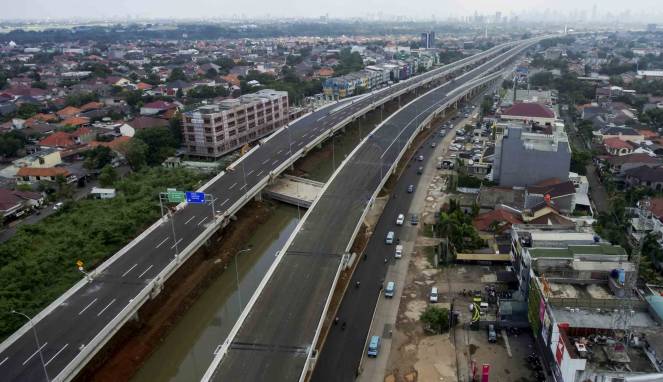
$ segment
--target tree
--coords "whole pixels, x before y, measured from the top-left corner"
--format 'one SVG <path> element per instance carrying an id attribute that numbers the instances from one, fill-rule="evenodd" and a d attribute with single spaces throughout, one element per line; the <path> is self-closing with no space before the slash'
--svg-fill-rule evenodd
<path id="1" fill-rule="evenodd" d="M 57 175 L 55 180 L 56 186 L 56 199 L 70 199 L 73 195 L 73 190 L 72 186 L 68 183 L 66 178 L 62 175 Z"/>
<path id="2" fill-rule="evenodd" d="M 105 165 L 102 169 L 100 174 L 98 178 L 101 186 L 106 187 L 111 186 L 117 181 L 118 177 L 117 171 L 110 165 Z"/>
<path id="3" fill-rule="evenodd" d="M 182 69 L 178 67 L 175 67 L 171 72 L 167 80 L 169 82 L 175 81 L 177 80 L 188 81 L 188 79 Z"/>
<path id="4" fill-rule="evenodd" d="M 18 117 L 23 119 L 27 119 L 33 116 L 39 112 L 40 108 L 39 106 L 34 104 L 28 103 L 23 103 L 18 107 L 17 114 Z"/>
<path id="5" fill-rule="evenodd" d="M 212 79 L 216 78 L 218 76 L 218 72 L 213 68 L 209 68 L 206 72 L 205 75 L 207 78 Z"/>
<path id="6" fill-rule="evenodd" d="M 509 79 L 502 81 L 502 88 L 506 90 L 511 89 L 512 89 L 514 84 L 513 80 L 507 80 Z"/>
<path id="7" fill-rule="evenodd" d="M 148 147 L 142 140 L 134 138 L 127 142 L 125 146 L 126 156 L 127 161 L 132 170 L 137 171 L 139 170 L 147 163 Z"/>
<path id="8" fill-rule="evenodd" d="M 433 305 L 429 305 L 426 309 L 420 316 L 420 320 L 424 323 L 435 333 L 443 333 L 449 329 L 449 310 L 445 308 L 441 308 Z"/>
<path id="9" fill-rule="evenodd" d="M 491 113 L 493 105 L 493 100 L 491 96 L 486 95 L 483 99 L 481 105 L 481 111 L 482 115 L 487 115 Z"/>
<path id="10" fill-rule="evenodd" d="M 48 88 L 48 84 L 46 82 L 40 81 L 33 81 L 31 85 L 32 88 L 44 89 L 44 90 Z"/>
<path id="11" fill-rule="evenodd" d="M 85 153 L 86 158 L 84 162 L 84 167 L 89 170 L 97 170 L 102 168 L 111 163 L 113 159 L 114 155 L 111 149 L 105 146 L 99 146 Z"/>
<path id="12" fill-rule="evenodd" d="M 550 88 L 552 84 L 553 80 L 553 76 L 551 72 L 547 71 L 542 71 L 529 76 L 529 81 L 531 86 L 534 87 Z"/>
<path id="13" fill-rule="evenodd" d="M 139 140 L 145 143 L 148 149 L 146 154 L 146 163 L 151 166 L 160 164 L 168 157 L 174 155 L 178 145 L 176 140 L 168 127 L 159 127 L 157 128 L 144 129 L 137 132 L 134 137 L 134 140 Z"/>
<path id="14" fill-rule="evenodd" d="M 0 135 L 0 156 L 8 157 L 12 157 L 16 156 L 21 149 L 24 148 L 27 142 L 27 139 L 24 134 L 19 131 L 10 131 L 10 132 Z"/>

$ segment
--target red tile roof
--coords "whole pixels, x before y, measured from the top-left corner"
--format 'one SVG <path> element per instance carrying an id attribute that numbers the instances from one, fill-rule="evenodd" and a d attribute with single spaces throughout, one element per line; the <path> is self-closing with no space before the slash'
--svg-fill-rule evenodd
<path id="1" fill-rule="evenodd" d="M 66 118 L 72 116 L 73 116 L 81 112 L 81 110 L 77 108 L 72 106 L 68 106 L 57 112 L 58 116 L 62 118 Z"/>
<path id="2" fill-rule="evenodd" d="M 18 169 L 17 175 L 18 177 L 30 176 L 51 177 L 60 175 L 67 176 L 71 173 L 65 168 L 61 167 L 39 168 L 27 167 L 23 167 Z"/>
<path id="3" fill-rule="evenodd" d="M 651 130 L 645 129 L 637 129 L 637 130 L 641 135 L 647 139 L 659 138 L 659 134 Z"/>
<path id="4" fill-rule="evenodd" d="M 39 141 L 40 146 L 54 147 L 58 147 L 65 148 L 73 146 L 76 144 L 74 140 L 70 134 L 65 132 L 56 132 L 46 137 Z"/>
<path id="5" fill-rule="evenodd" d="M 103 108 L 104 105 L 102 103 L 98 102 L 90 102 L 80 107 L 81 111 L 83 111 L 94 110 Z"/>
<path id="6" fill-rule="evenodd" d="M 625 148 L 628 149 L 632 149 L 633 147 L 627 142 L 616 137 L 612 138 L 604 139 L 603 142 L 604 146 L 608 148 L 609 149 L 621 149 Z"/>
<path id="7" fill-rule="evenodd" d="M 498 209 L 496 210 L 490 211 L 479 215 L 473 219 L 473 225 L 477 230 L 482 231 L 490 231 L 490 226 L 493 221 L 496 221 L 500 223 L 500 230 L 503 230 L 509 226 L 513 224 L 522 224 L 523 222 L 517 213 L 508 211 L 503 209 Z"/>
<path id="8" fill-rule="evenodd" d="M 654 216 L 658 218 L 660 221 L 663 217 L 663 197 L 655 197 L 650 199 L 650 210 Z"/>
<path id="9" fill-rule="evenodd" d="M 88 124 L 90 121 L 90 119 L 86 117 L 70 117 L 72 118 L 68 118 L 63 121 L 59 123 L 59 125 L 64 126 L 80 126 Z"/>
<path id="10" fill-rule="evenodd" d="M 541 104 L 537 103 L 517 103 L 502 112 L 502 116 L 517 116 L 535 118 L 555 118 L 555 113 L 551 109 Z"/>
<path id="11" fill-rule="evenodd" d="M 160 100 L 152 102 L 143 105 L 144 108 L 150 108 L 163 110 L 167 110 L 172 108 L 176 108 L 176 105 L 175 105 L 171 103 Z"/>

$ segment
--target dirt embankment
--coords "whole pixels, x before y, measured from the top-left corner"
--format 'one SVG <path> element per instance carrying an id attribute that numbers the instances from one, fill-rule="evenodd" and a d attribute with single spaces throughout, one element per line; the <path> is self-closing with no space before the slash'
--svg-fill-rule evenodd
<path id="1" fill-rule="evenodd" d="M 130 379 L 184 314 L 213 281 L 222 273 L 237 252 L 241 249 L 253 232 L 253 228 L 267 220 L 273 211 L 274 205 L 269 202 L 251 202 L 237 213 L 238 219 L 212 237 L 208 245 L 202 247 L 167 281 L 161 293 L 154 299 L 146 303 L 138 313 L 138 319 L 128 322 L 109 343 L 77 377 L 75 381 L 125 381 Z"/>

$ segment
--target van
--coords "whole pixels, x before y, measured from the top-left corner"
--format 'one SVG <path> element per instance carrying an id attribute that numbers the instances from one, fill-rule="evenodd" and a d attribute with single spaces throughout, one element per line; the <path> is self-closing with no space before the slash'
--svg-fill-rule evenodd
<path id="1" fill-rule="evenodd" d="M 397 245 L 395 251 L 394 257 L 396 258 L 400 258 L 402 257 L 403 249 L 403 245 Z"/>
<path id="2" fill-rule="evenodd" d="M 390 245 L 391 244 L 393 244 L 394 240 L 394 236 L 395 236 L 393 231 L 389 231 L 387 234 L 385 242 Z"/>
<path id="3" fill-rule="evenodd" d="M 438 302 L 438 291 L 437 287 L 433 287 L 432 286 L 430 295 L 429 300 L 432 303 L 434 303 Z"/>
<path id="4" fill-rule="evenodd" d="M 370 357 L 377 357 L 378 353 L 379 353 L 380 341 L 380 337 L 378 336 L 372 336 L 369 343 L 368 348 L 367 355 Z"/>
<path id="5" fill-rule="evenodd" d="M 384 293 L 386 298 L 391 298 L 394 296 L 395 288 L 395 282 L 391 281 L 389 281 L 385 289 L 385 293 Z"/>

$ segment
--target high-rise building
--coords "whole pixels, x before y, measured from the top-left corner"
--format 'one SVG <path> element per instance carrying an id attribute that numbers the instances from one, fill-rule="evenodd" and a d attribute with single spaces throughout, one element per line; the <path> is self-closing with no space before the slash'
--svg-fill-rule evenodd
<path id="1" fill-rule="evenodd" d="M 428 49 L 434 48 L 435 44 L 435 33 L 432 31 L 428 31 L 430 32 L 425 32 L 421 34 L 421 38 L 420 43 L 421 48 Z"/>
<path id="2" fill-rule="evenodd" d="M 288 92 L 266 89 L 253 93 L 244 95 L 237 99 L 228 99 L 216 104 L 202 106 L 197 109 L 183 114 L 183 143 L 186 153 L 191 156 L 215 159 L 248 143 L 255 141 L 281 127 L 287 124 L 289 120 L 288 107 Z"/>

